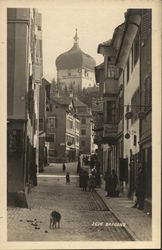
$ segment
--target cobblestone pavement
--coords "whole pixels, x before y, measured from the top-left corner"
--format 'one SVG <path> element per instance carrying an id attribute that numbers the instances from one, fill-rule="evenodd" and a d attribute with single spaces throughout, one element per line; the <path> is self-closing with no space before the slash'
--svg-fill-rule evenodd
<path id="1" fill-rule="evenodd" d="M 8 241 L 15 241 L 74 241 L 78 240 L 83 241 L 93 241 L 97 240 L 108 241 L 131 241 L 132 239 L 125 229 L 124 225 L 119 224 L 118 220 L 114 217 L 100 197 L 96 192 L 84 192 L 79 188 L 78 181 L 78 177 L 71 177 L 71 183 L 66 185 L 64 177 L 49 177 L 40 175 L 42 176 L 38 178 L 38 186 L 32 189 L 32 191 L 29 196 L 29 205 L 31 209 L 8 207 Z M 61 228 L 53 230 L 49 229 L 49 216 L 52 209 L 60 212 L 62 216 L 61 223 Z M 60 176 L 62 170 L 59 165 L 51 166 L 46 169 L 44 175 L 51 173 L 56 174 Z M 76 174 L 74 165 L 71 164 L 70 173 Z M 32 224 L 35 218 L 37 221 L 37 229 Z M 94 226 L 94 222 L 99 222 L 101 225 L 95 224 Z"/>
<path id="2" fill-rule="evenodd" d="M 44 174 L 60 175 L 65 176 L 65 172 L 64 174 L 62 170 L 62 165 L 64 164 L 60 163 L 56 163 L 58 164 L 53 163 L 49 165 L 50 166 L 45 167 L 44 172 L 43 174 L 46 175 Z M 70 175 L 77 175 L 77 162 L 73 162 L 69 163 L 65 163 L 66 167 L 66 172 L 69 171 Z"/>
<path id="3" fill-rule="evenodd" d="M 98 193 L 111 210 L 112 209 L 115 214 L 120 220 L 121 221 L 126 223 L 127 225 L 127 230 L 131 232 L 131 234 L 134 238 L 134 239 L 142 241 L 151 241 L 152 239 L 152 218 L 145 213 L 145 212 L 138 209 L 136 209 L 130 208 L 134 205 L 134 201 L 129 199 L 126 197 L 121 197 L 115 198 L 105 197 L 104 184 L 103 187 L 97 190 Z"/>

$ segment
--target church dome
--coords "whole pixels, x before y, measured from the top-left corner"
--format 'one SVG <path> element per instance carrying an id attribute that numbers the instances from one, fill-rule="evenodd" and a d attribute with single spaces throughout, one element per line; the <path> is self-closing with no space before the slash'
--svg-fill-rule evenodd
<path id="1" fill-rule="evenodd" d="M 86 68 L 92 70 L 94 70 L 95 65 L 96 67 L 96 63 L 95 61 L 92 57 L 82 51 L 79 46 L 78 42 L 77 29 L 74 38 L 74 44 L 72 48 L 68 51 L 64 53 L 57 57 L 56 62 L 57 71 L 58 70 L 70 69 L 81 68 Z"/>

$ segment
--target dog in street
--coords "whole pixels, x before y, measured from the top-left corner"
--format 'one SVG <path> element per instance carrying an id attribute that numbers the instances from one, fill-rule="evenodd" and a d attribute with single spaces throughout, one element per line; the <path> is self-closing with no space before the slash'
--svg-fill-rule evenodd
<path id="1" fill-rule="evenodd" d="M 60 223 L 61 217 L 60 213 L 56 211 L 52 211 L 50 215 L 50 229 L 53 229 L 57 227 L 57 223 L 58 224 L 58 228 L 60 228 Z"/>

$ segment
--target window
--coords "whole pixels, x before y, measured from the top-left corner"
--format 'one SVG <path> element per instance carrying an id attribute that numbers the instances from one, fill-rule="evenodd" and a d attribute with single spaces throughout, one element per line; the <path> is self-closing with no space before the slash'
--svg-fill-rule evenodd
<path id="1" fill-rule="evenodd" d="M 109 64 L 111 61 L 111 57 L 107 56 L 109 57 L 107 59 Z"/>
<path id="2" fill-rule="evenodd" d="M 130 69 L 129 64 L 129 58 L 128 56 L 127 67 L 127 84 L 129 80 Z"/>
<path id="3" fill-rule="evenodd" d="M 135 66 L 139 57 L 139 34 L 137 34 L 137 35 L 134 42 L 134 66 Z"/>
<path id="4" fill-rule="evenodd" d="M 123 103 L 124 99 L 123 101 L 123 94 L 119 99 L 119 119 L 120 121 L 123 117 L 124 109 Z"/>
<path id="5" fill-rule="evenodd" d="M 113 67 L 108 67 L 107 72 L 107 77 L 110 78 L 114 78 L 115 74 L 114 69 Z"/>
<path id="6" fill-rule="evenodd" d="M 85 145 L 85 141 L 81 141 L 81 146 L 84 147 Z"/>
<path id="7" fill-rule="evenodd" d="M 56 117 L 48 117 L 47 122 L 47 131 L 50 133 L 52 133 L 56 127 Z"/>
<path id="8" fill-rule="evenodd" d="M 107 101 L 107 122 L 110 123 L 115 124 L 115 101 Z"/>
<path id="9" fill-rule="evenodd" d="M 71 136 L 67 135 L 66 136 L 66 142 L 68 146 L 74 145 L 75 143 L 75 138 Z"/>
<path id="10" fill-rule="evenodd" d="M 147 78 L 146 77 L 145 84 L 145 111 L 148 112 L 146 111 L 151 111 L 152 101 L 152 77 L 151 72 Z"/>
<path id="11" fill-rule="evenodd" d="M 131 122 L 133 123 L 137 120 L 138 116 L 140 102 L 139 97 L 139 89 L 137 89 L 133 96 L 131 100 L 132 110 L 131 108 L 133 115 Z"/>
<path id="12" fill-rule="evenodd" d="M 46 141 L 48 142 L 52 142 L 53 144 L 56 140 L 56 135 L 54 134 L 50 134 L 50 133 L 46 135 Z"/>
<path id="13" fill-rule="evenodd" d="M 82 118 L 81 122 L 82 124 L 86 124 L 86 118 Z"/>
<path id="14" fill-rule="evenodd" d="M 86 135 L 86 130 L 85 129 L 81 129 L 81 135 Z"/>
<path id="15" fill-rule="evenodd" d="M 42 130 L 44 130 L 44 120 L 43 119 L 39 119 L 39 128 L 40 132 Z"/>
<path id="16" fill-rule="evenodd" d="M 68 127 L 69 129 L 73 129 L 73 121 L 72 120 L 68 120 L 67 124 L 68 122 Z"/>
<path id="17" fill-rule="evenodd" d="M 71 72 L 68 72 L 68 76 L 71 76 Z"/>
<path id="18" fill-rule="evenodd" d="M 54 149 L 55 147 L 55 142 L 51 141 L 50 143 L 49 141 L 49 149 Z M 54 134 L 54 136 L 55 136 L 55 135 Z M 54 138 L 54 140 L 55 140 L 55 139 Z"/>

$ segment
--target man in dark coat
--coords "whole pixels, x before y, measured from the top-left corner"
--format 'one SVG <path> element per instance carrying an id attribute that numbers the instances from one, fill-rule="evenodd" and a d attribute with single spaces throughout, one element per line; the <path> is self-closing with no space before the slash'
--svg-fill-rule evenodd
<path id="1" fill-rule="evenodd" d="M 144 169 L 141 163 L 139 163 L 137 178 L 136 183 L 136 201 L 133 207 L 134 208 L 136 208 L 138 205 L 138 209 L 143 210 L 144 206 L 145 190 L 145 184 Z"/>
<path id="2" fill-rule="evenodd" d="M 82 177 L 82 185 L 83 191 L 86 191 L 88 184 L 88 178 L 89 180 L 88 173 L 85 171 L 84 170 Z"/>
<path id="3" fill-rule="evenodd" d="M 116 197 L 116 189 L 118 182 L 118 178 L 116 174 L 114 169 L 112 170 L 111 181 L 111 188 L 112 192 L 111 196 L 114 197 Z"/>
<path id="4" fill-rule="evenodd" d="M 111 190 L 111 175 L 109 170 L 107 170 L 104 180 L 105 180 L 105 190 L 107 193 L 108 194 L 105 196 L 108 196 L 106 197 L 111 196 L 112 191 Z"/>

